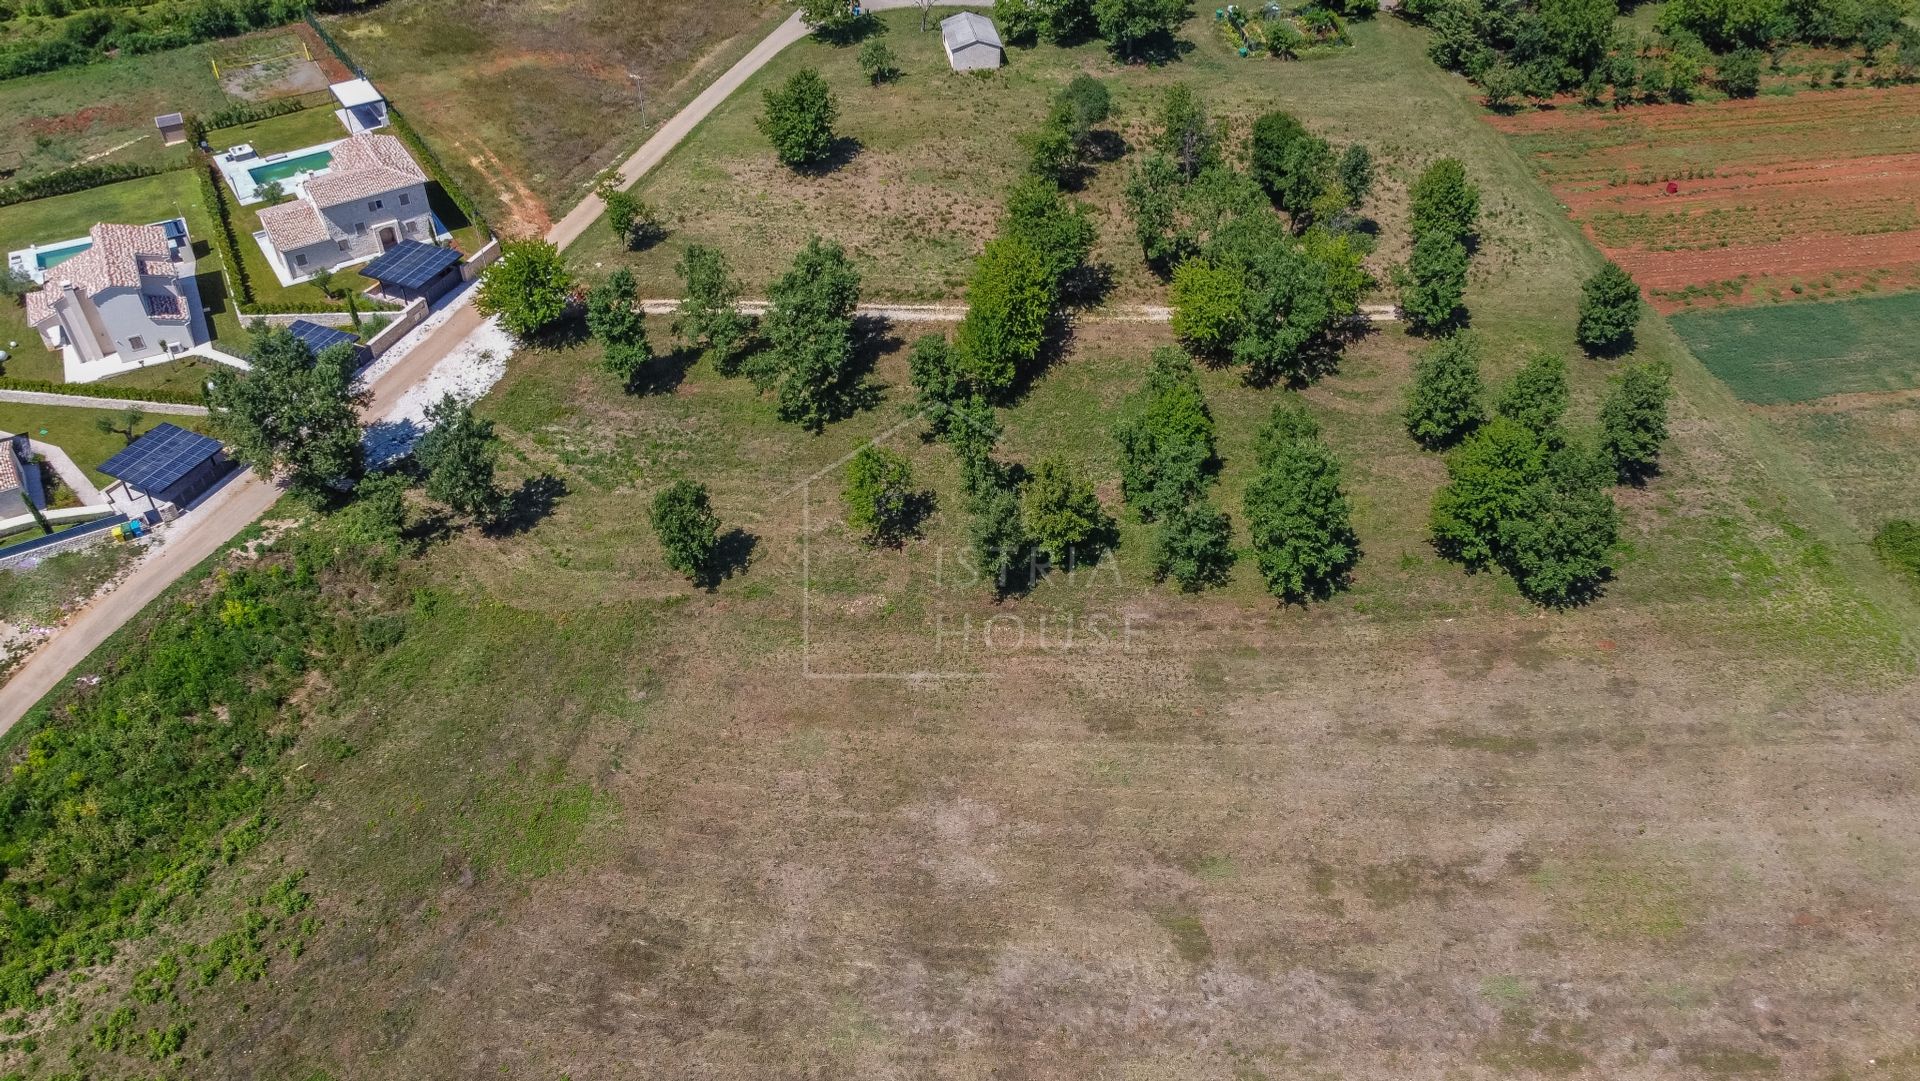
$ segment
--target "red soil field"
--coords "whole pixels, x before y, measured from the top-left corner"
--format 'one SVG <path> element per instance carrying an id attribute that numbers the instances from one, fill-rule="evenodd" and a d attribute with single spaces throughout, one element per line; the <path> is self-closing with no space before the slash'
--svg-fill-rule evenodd
<path id="1" fill-rule="evenodd" d="M 1791 294 L 1816 296 L 1909 285 L 1920 279 L 1920 87 L 1819 92 L 1701 105 L 1636 107 L 1618 110 L 1552 109 L 1491 118 L 1535 162 L 1543 178 L 1596 244 L 1635 276 L 1663 311 L 1703 304 L 1753 302 Z"/>

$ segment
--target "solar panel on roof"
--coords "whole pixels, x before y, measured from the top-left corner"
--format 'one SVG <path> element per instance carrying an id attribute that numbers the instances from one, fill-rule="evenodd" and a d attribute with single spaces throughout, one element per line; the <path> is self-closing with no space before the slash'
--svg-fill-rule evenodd
<path id="1" fill-rule="evenodd" d="M 98 467 L 100 472 L 146 492 L 162 491 L 176 483 L 220 451 L 221 445 L 218 440 L 180 428 L 170 423 L 161 423 Z"/>
<path id="2" fill-rule="evenodd" d="M 360 272 L 364 276 L 384 284 L 409 289 L 418 289 L 461 260 L 460 252 L 451 248 L 444 248 L 416 241 L 403 241 L 366 265 Z"/>
<path id="3" fill-rule="evenodd" d="M 296 320 L 288 325 L 289 332 L 296 338 L 304 342 L 315 357 L 328 348 L 343 344 L 357 344 L 357 338 L 353 335 L 334 328 L 318 324 L 305 320 Z"/>

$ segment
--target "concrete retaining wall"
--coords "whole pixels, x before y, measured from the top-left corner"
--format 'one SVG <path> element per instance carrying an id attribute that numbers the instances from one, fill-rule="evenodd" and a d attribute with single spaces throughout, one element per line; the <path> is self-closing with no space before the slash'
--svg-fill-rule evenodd
<path id="1" fill-rule="evenodd" d="M 417 299 L 410 302 L 404 310 L 393 317 L 393 321 L 370 339 L 367 346 L 373 357 L 377 358 L 389 349 L 402 337 L 423 322 L 429 313 L 429 306 L 423 301 Z"/>
<path id="2" fill-rule="evenodd" d="M 19 543 L 0 551 L 0 569 L 12 569 L 28 559 L 38 560 L 98 543 L 111 541 L 111 528 L 127 520 L 126 515 L 114 514 L 108 517 L 57 534 Z"/>
<path id="3" fill-rule="evenodd" d="M 501 253 L 500 239 L 496 237 L 468 258 L 461 266 L 462 279 L 469 282 L 477 278 L 483 269 L 498 259 Z"/>

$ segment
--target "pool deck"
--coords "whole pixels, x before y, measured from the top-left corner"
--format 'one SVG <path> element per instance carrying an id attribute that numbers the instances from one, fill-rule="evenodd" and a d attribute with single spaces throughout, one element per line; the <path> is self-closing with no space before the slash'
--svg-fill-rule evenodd
<path id="1" fill-rule="evenodd" d="M 250 147 L 244 144 L 215 155 L 215 163 L 241 205 L 252 205 L 266 201 L 259 191 L 265 185 L 257 184 L 252 175 L 254 170 L 330 150 L 345 138 L 284 152 L 265 155 L 252 155 Z M 322 168 L 308 172 L 299 173 L 280 182 L 283 190 L 291 193 L 302 187 L 308 178 L 324 174 L 329 170 Z M 243 149 L 249 152 L 246 156 L 234 157 L 235 152 Z"/>

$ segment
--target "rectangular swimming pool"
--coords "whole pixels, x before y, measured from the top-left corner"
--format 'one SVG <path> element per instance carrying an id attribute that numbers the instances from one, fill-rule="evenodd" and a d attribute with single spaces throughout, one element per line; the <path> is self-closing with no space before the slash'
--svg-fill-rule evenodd
<path id="1" fill-rule="evenodd" d="M 92 243 L 91 239 L 84 238 L 64 245 L 36 248 L 34 257 L 37 267 L 43 271 L 50 269 L 76 256 L 89 249 Z"/>
<path id="2" fill-rule="evenodd" d="M 331 150 L 321 150 L 280 161 L 247 169 L 248 174 L 257 186 L 284 180 L 299 174 L 319 171 L 328 167 L 332 159 Z"/>

